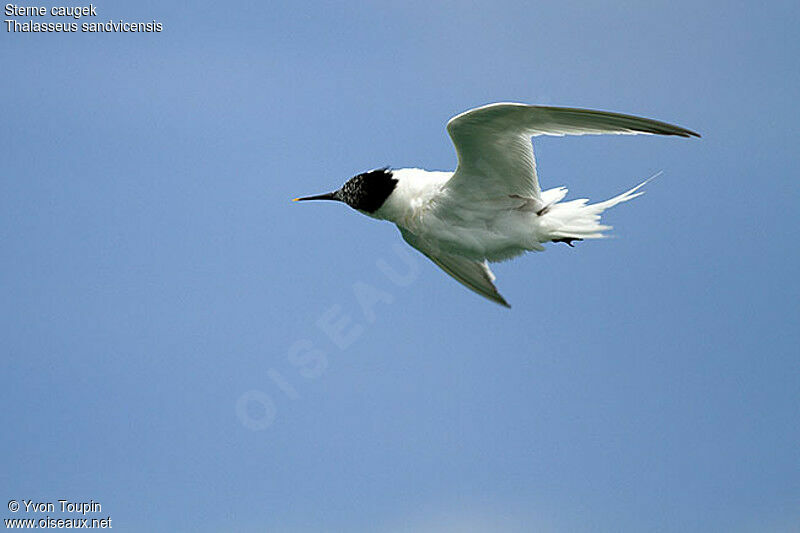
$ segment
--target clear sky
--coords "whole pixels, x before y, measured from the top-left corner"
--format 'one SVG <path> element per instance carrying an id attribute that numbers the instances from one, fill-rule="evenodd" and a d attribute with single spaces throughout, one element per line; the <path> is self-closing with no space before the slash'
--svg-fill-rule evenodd
<path id="1" fill-rule="evenodd" d="M 41 516 L 6 511 L 6 500 L 96 500 L 118 531 L 378 531 L 615 531 L 798 531 L 800 516 L 798 165 L 800 18 L 797 2 L 415 2 L 376 3 L 168 2 L 97 2 L 97 21 L 160 21 L 159 34 L 2 34 L 0 44 L 3 69 L 0 192 L 0 428 L 0 518 Z M 662 169 L 643 197 L 607 212 L 615 239 L 559 246 L 494 267 L 499 288 L 514 307 L 505 310 L 464 289 L 411 249 L 406 256 L 395 227 L 368 219 L 340 204 L 291 204 L 291 197 L 333 190 L 355 173 L 384 165 L 452 170 L 456 159 L 443 125 L 455 113 L 497 100 L 615 110 L 673 122 L 700 132 L 703 139 L 616 136 L 536 140 L 542 187 L 569 186 L 571 197 L 609 198 Z"/>

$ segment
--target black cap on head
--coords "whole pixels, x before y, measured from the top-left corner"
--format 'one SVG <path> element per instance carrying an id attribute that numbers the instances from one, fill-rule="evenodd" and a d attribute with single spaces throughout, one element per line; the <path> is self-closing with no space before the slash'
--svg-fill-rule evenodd
<path id="1" fill-rule="evenodd" d="M 381 207 L 394 190 L 398 180 L 393 177 L 393 172 L 387 167 L 356 175 L 347 181 L 339 190 L 319 195 L 299 198 L 294 201 L 315 200 L 331 200 L 344 202 L 355 209 L 369 213 L 373 213 Z"/>
<path id="2" fill-rule="evenodd" d="M 341 200 L 356 209 L 369 213 L 373 213 L 381 207 L 394 190 L 398 180 L 394 178 L 391 170 L 385 167 L 354 176 L 344 184 L 338 192 Z"/>

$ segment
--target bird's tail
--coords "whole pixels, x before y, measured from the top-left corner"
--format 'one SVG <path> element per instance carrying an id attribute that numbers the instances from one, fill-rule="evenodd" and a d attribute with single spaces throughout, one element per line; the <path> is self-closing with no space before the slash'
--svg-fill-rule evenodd
<path id="1" fill-rule="evenodd" d="M 663 172 L 659 171 L 648 179 L 624 193 L 602 202 L 589 204 L 587 199 L 579 199 L 566 202 L 560 202 L 565 196 L 568 190 L 563 187 L 542 192 L 542 200 L 546 207 L 541 212 L 541 224 L 549 241 L 565 242 L 569 244 L 574 240 L 605 238 L 604 232 L 613 228 L 608 225 L 604 225 L 600 223 L 602 213 L 609 208 L 637 197 L 645 193 L 641 189 L 649 182 L 659 176 Z"/>

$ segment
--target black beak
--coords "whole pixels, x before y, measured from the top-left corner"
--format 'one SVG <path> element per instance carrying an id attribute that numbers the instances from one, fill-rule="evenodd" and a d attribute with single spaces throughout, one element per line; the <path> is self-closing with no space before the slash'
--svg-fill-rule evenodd
<path id="1" fill-rule="evenodd" d="M 291 201 L 324 200 L 341 201 L 338 195 L 338 191 L 312 196 L 296 198 Z"/>

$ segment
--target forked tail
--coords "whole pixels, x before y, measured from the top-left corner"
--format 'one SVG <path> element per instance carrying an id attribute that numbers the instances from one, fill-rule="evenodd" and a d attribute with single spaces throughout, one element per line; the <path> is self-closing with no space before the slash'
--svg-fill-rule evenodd
<path id="1" fill-rule="evenodd" d="M 546 207 L 541 210 L 541 223 L 550 241 L 563 242 L 570 244 L 574 240 L 605 238 L 603 232 L 613 228 L 600 223 L 602 212 L 616 205 L 630 200 L 643 194 L 642 187 L 662 173 L 660 171 L 631 189 L 617 196 L 605 201 L 593 204 L 588 204 L 589 199 L 580 199 L 564 202 L 559 201 L 565 197 L 567 190 L 563 187 L 542 192 L 542 200 Z"/>

